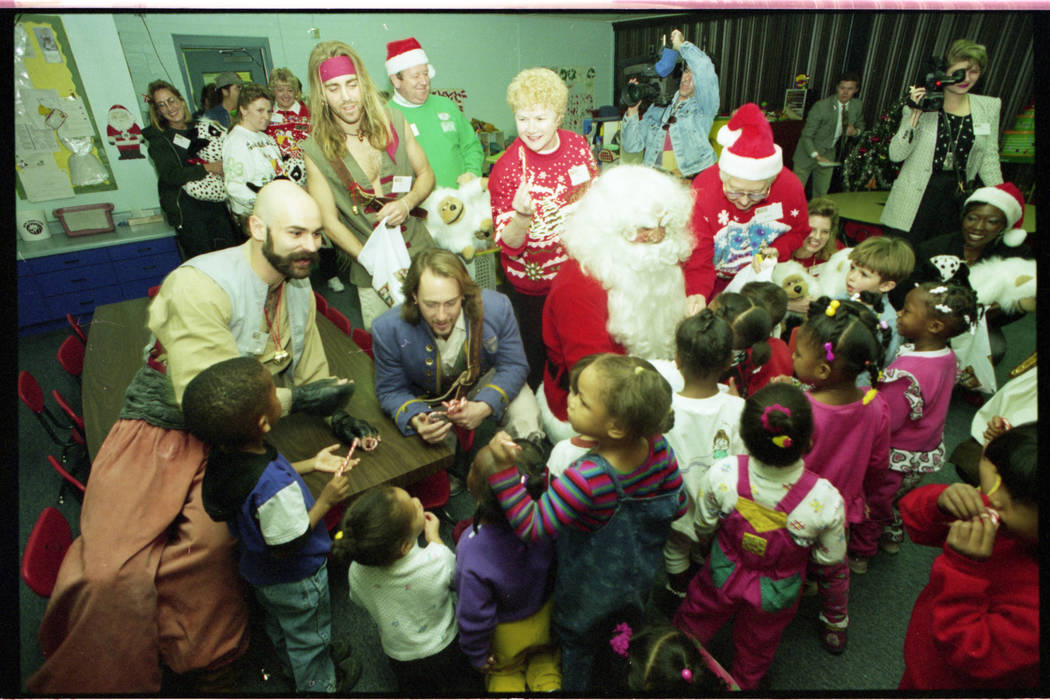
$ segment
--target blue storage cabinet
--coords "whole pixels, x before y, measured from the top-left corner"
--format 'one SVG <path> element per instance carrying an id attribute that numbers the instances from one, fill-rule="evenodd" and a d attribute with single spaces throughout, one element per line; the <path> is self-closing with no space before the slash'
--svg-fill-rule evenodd
<path id="1" fill-rule="evenodd" d="M 69 313 L 81 318 L 92 313 L 97 306 L 145 296 L 150 287 L 156 285 L 181 262 L 174 236 L 156 238 L 84 249 L 66 253 L 46 254 L 18 261 L 18 324 L 21 333 L 51 329 Z"/>

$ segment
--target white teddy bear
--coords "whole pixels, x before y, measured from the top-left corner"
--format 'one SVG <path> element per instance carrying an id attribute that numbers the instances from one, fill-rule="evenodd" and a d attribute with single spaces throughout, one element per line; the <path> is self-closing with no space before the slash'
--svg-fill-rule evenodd
<path id="1" fill-rule="evenodd" d="M 475 178 L 457 188 L 437 187 L 421 205 L 428 213 L 426 225 L 436 245 L 459 255 L 468 263 L 472 260 L 478 247 L 478 239 L 484 240 L 491 239 L 493 228 L 489 193 L 483 186 L 483 178 Z"/>

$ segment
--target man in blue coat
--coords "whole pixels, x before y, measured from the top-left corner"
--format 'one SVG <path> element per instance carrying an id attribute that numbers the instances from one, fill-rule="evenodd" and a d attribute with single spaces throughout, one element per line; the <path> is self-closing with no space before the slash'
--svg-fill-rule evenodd
<path id="1" fill-rule="evenodd" d="M 478 446 L 486 444 L 504 417 L 507 408 L 520 392 L 528 372 L 517 322 L 507 296 L 490 289 L 481 289 L 470 277 L 463 263 L 452 252 L 432 247 L 414 258 L 404 281 L 405 302 L 382 314 L 372 326 L 376 379 L 376 395 L 384 411 L 391 416 L 404 435 L 418 434 L 427 443 L 439 443 L 446 439 L 453 427 L 461 429 L 456 432 L 482 430 L 473 441 Z"/>

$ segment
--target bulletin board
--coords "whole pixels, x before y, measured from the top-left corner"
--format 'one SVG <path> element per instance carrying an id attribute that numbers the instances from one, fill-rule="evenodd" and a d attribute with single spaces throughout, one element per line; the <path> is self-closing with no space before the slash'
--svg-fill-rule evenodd
<path id="1" fill-rule="evenodd" d="M 20 16 L 14 28 L 14 100 L 16 192 L 21 199 L 36 201 L 68 198 L 79 194 L 117 189 L 116 182 L 94 121 L 88 100 L 60 18 L 55 16 L 26 14 Z"/>
<path id="2" fill-rule="evenodd" d="M 591 117 L 591 111 L 596 109 L 594 91 L 596 68 L 583 66 L 551 67 L 562 79 L 566 84 L 569 91 L 567 109 L 561 128 L 583 134 L 583 119 Z"/>

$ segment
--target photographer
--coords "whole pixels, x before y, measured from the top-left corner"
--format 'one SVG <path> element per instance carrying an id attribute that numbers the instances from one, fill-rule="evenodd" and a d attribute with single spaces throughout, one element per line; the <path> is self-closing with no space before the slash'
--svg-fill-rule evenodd
<path id="1" fill-rule="evenodd" d="M 719 107 L 719 87 L 714 65 L 708 55 L 693 44 L 685 40 L 682 32 L 676 29 L 671 32 L 672 46 L 685 61 L 678 89 L 669 105 L 652 105 L 639 120 L 639 102 L 627 108 L 622 124 L 622 149 L 629 154 L 644 150 L 643 163 L 648 166 L 657 166 L 677 176 L 690 179 L 700 171 L 715 163 L 716 157 L 708 136 Z"/>
<path id="2" fill-rule="evenodd" d="M 979 176 L 982 186 L 993 186 L 1003 182 L 999 159 L 999 116 L 1001 104 L 1000 98 L 970 94 L 987 62 L 986 47 L 965 39 L 952 42 L 945 57 L 946 75 L 936 76 L 942 81 L 943 105 L 936 110 L 940 95 L 928 94 L 928 87 L 910 86 L 909 101 L 921 108 L 904 106 L 900 127 L 889 144 L 890 161 L 903 162 L 899 176 L 894 182 L 881 217 L 881 224 L 889 229 L 886 234 L 903 236 L 915 247 L 926 239 L 949 232 L 959 221 L 962 203 L 969 193 L 964 191 Z"/>

